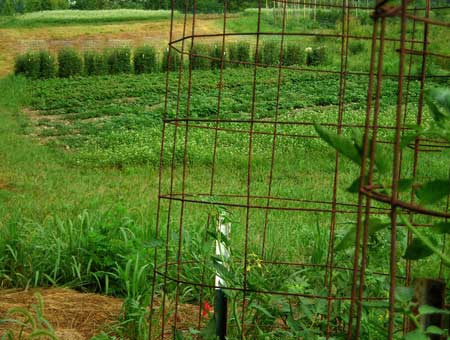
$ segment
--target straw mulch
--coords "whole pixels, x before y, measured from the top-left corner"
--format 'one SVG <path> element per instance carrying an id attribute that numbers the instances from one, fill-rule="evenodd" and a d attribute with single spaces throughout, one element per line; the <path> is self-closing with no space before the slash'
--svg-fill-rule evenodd
<path id="1" fill-rule="evenodd" d="M 17 307 L 24 308 L 30 311 L 32 310 L 31 305 L 38 303 L 33 294 L 38 291 L 43 298 L 45 309 L 45 317 L 53 327 L 57 336 L 61 340 L 81 340 L 88 339 L 102 331 L 108 323 L 115 321 L 119 315 L 123 300 L 94 294 L 82 293 L 68 289 L 54 288 L 49 289 L 33 289 L 25 291 L 11 290 L 0 290 L 0 319 L 7 318 L 7 312 L 10 308 Z M 0 338 L 8 329 L 17 330 L 17 327 L 9 323 L 0 323 Z"/>

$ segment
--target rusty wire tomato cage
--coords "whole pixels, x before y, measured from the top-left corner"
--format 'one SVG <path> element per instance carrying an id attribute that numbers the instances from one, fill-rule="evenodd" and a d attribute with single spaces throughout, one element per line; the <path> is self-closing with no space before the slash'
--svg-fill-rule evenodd
<path id="1" fill-rule="evenodd" d="M 264 8 L 266 4 L 260 1 L 253 30 L 246 32 L 230 31 L 230 1 L 224 1 L 220 28 L 213 32 L 203 32 L 195 0 L 187 0 L 181 23 L 172 9 L 168 62 L 180 58 L 174 71 L 168 66 L 161 155 L 158 208 L 150 328 L 150 339 L 206 338 L 203 332 L 212 316 L 208 308 L 216 288 L 211 259 L 200 256 L 214 229 L 222 213 L 232 215 L 231 248 L 234 252 L 227 268 L 233 268 L 233 280 L 223 288 L 229 295 L 227 303 L 234 306 L 227 316 L 227 332 L 230 338 L 257 338 L 259 330 L 278 338 L 287 338 L 293 321 L 304 320 L 299 306 L 307 304 L 318 306 L 306 320 L 314 335 L 329 339 L 380 339 L 366 324 L 376 319 L 387 331 L 387 338 L 394 339 L 409 327 L 395 312 L 395 291 L 397 286 L 413 284 L 414 265 L 400 259 L 398 249 L 398 215 L 405 215 L 415 227 L 427 227 L 430 221 L 422 219 L 421 214 L 444 219 L 449 218 L 448 205 L 440 213 L 416 205 L 412 191 L 407 198 L 398 192 L 398 182 L 408 169 L 414 178 L 423 176 L 419 160 L 423 154 L 436 154 L 449 146 L 438 141 L 417 139 L 407 150 L 400 150 L 401 139 L 411 122 L 423 123 L 424 93 L 428 81 L 448 82 L 448 74 L 428 72 L 427 66 L 431 58 L 447 60 L 450 56 L 430 48 L 433 27 L 448 28 L 450 24 L 431 18 L 430 14 L 450 9 L 445 5 L 432 5 L 430 0 L 421 3 L 404 0 L 400 3 L 374 2 L 272 1 L 272 13 Z M 325 165 L 315 161 L 330 150 L 318 137 L 314 129 L 315 123 L 345 136 L 355 129 L 364 136 L 362 169 L 351 168 L 341 154 L 335 153 Z M 337 61 L 316 66 L 283 64 L 285 49 L 289 43 L 319 49 L 323 43 Z M 371 216 L 391 217 L 392 222 L 383 265 L 372 265 L 372 253 L 367 222 Z M 392 156 L 391 194 L 380 192 L 374 181 L 375 149 L 386 145 Z M 299 98 L 314 103 L 297 108 L 289 108 L 290 92 L 299 76 L 312 84 L 322 82 L 328 86 L 330 105 L 314 102 L 321 92 L 299 91 Z M 307 17 L 314 21 L 319 10 L 340 12 L 335 28 L 324 33 L 312 28 L 290 25 Z M 348 228 L 349 220 L 356 224 L 355 249 L 343 255 L 336 251 L 336 245 Z M 251 47 L 249 60 L 229 60 L 228 45 L 246 41 Z M 259 55 L 269 40 L 277 45 L 277 63 L 265 63 Z M 203 98 L 204 77 L 215 77 L 217 91 L 214 98 Z M 220 66 L 209 73 L 193 69 L 195 59 L 214 61 Z M 349 173 L 359 174 L 362 179 L 358 194 L 345 194 L 350 182 Z M 201 44 L 215 44 L 220 52 L 218 57 L 197 52 L 194 47 Z M 230 109 L 229 100 L 242 96 L 246 109 L 238 115 Z M 272 301 L 276 315 L 269 323 L 264 317 L 262 301 Z M 354 42 L 365 44 L 366 52 L 356 56 L 350 47 Z M 370 305 L 374 303 L 390 303 L 382 312 L 372 312 Z M 363 15 L 370 17 L 370 30 L 359 30 Z M 203 108 L 213 113 L 203 116 L 196 114 L 196 107 L 208 101 Z M 386 70 L 385 65 L 388 51 L 397 64 Z M 276 32 L 268 30 L 265 22 L 272 14 Z M 198 147 L 200 133 L 203 154 L 191 154 L 191 149 Z M 296 160 L 300 163 L 298 173 L 293 174 L 289 164 Z M 281 304 L 295 311 L 283 314 Z M 371 281 L 379 285 L 379 292 L 370 288 Z M 353 96 L 356 91 L 364 92 L 364 99 Z M 437 277 L 442 278 L 446 272 L 441 266 Z M 320 246 L 312 240 L 320 235 Z M 264 93 L 269 88 L 274 90 L 271 94 Z M 408 233 L 406 243 L 413 238 Z"/>

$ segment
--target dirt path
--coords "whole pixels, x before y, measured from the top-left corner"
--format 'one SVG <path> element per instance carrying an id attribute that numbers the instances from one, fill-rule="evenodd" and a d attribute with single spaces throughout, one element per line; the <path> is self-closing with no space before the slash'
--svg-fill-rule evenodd
<path id="1" fill-rule="evenodd" d="M 53 26 L 34 28 L 16 28 L 0 29 L 0 77 L 12 72 L 14 59 L 17 54 L 30 50 L 46 49 L 53 52 L 64 47 L 74 47 L 80 50 L 99 49 L 126 45 L 132 47 L 146 43 L 161 48 L 165 46 L 169 38 L 170 21 L 163 21 L 143 22 L 97 25 L 90 24 L 73 26 Z M 220 33 L 219 21 L 219 16 L 199 16 L 196 20 L 196 34 L 210 33 Z M 183 27 L 183 20 L 178 20 L 174 28 L 175 35 L 180 37 Z"/>

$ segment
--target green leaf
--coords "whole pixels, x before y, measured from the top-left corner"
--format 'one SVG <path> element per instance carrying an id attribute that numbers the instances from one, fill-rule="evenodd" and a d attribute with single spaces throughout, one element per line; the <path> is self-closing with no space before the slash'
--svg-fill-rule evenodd
<path id="1" fill-rule="evenodd" d="M 436 326 L 430 326 L 426 329 L 426 333 L 428 334 L 437 335 L 444 335 L 448 333 L 448 330 L 442 329 Z"/>
<path id="2" fill-rule="evenodd" d="M 402 137 L 400 146 L 401 146 L 402 150 L 403 149 L 414 142 L 419 135 L 419 133 L 416 133 L 412 134 L 407 134 Z"/>
<path id="3" fill-rule="evenodd" d="M 430 256 L 433 254 L 433 250 L 432 250 L 425 245 L 422 240 L 418 238 L 414 238 L 410 245 L 407 248 L 403 257 L 407 260 L 417 260 L 425 258 Z"/>
<path id="4" fill-rule="evenodd" d="M 432 226 L 432 230 L 433 228 L 435 232 L 443 234 L 450 234 L 450 222 L 438 222 L 440 223 L 436 223 Z"/>
<path id="5" fill-rule="evenodd" d="M 355 245 L 356 229 L 356 225 L 349 230 L 338 245 L 336 246 L 335 251 L 341 251 L 346 249 Z M 386 222 L 379 218 L 370 218 L 368 226 L 368 235 L 371 236 L 378 232 L 386 228 L 390 225 L 390 222 Z M 361 232 L 361 240 L 363 236 L 363 229 Z"/>
<path id="6" fill-rule="evenodd" d="M 406 340 L 429 340 L 426 334 L 424 334 L 421 330 L 417 330 L 417 329 L 411 332 L 406 334 L 404 338 Z"/>
<path id="7" fill-rule="evenodd" d="M 429 108 L 433 119 L 437 122 L 438 122 L 442 121 L 446 119 L 446 115 L 442 113 L 436 105 L 427 97 L 426 96 L 425 100 Z"/>
<path id="8" fill-rule="evenodd" d="M 32 339 L 39 338 L 44 336 L 52 339 L 53 340 L 58 340 L 58 338 L 52 333 L 46 330 L 35 330 L 29 335 L 29 339 L 31 340 Z"/>
<path id="9" fill-rule="evenodd" d="M 273 319 L 275 318 L 267 309 L 262 306 L 258 304 L 252 304 L 249 306 L 261 312 L 267 316 L 268 317 Z"/>
<path id="10" fill-rule="evenodd" d="M 429 98 L 441 106 L 447 111 L 446 113 L 442 112 L 440 113 L 448 117 L 448 113 L 450 113 L 450 89 L 446 88 L 436 88 L 430 90 L 426 92 L 426 97 Z"/>
<path id="11" fill-rule="evenodd" d="M 354 162 L 359 165 L 361 164 L 361 157 L 359 152 L 356 146 L 352 140 L 348 138 L 329 131 L 316 124 L 315 123 L 315 128 L 320 137 L 328 144 L 341 154 L 345 156 Z"/>
<path id="12" fill-rule="evenodd" d="M 421 305 L 418 310 L 419 314 L 421 315 L 440 314 L 446 314 L 444 315 L 450 314 L 450 311 L 445 310 L 437 308 L 432 306 L 426 305 Z"/>
<path id="13" fill-rule="evenodd" d="M 200 334 L 205 338 L 208 339 L 215 339 L 216 331 L 216 320 L 214 316 L 208 321 L 208 322 L 206 326 L 201 332 Z"/>
<path id="14" fill-rule="evenodd" d="M 360 177 L 357 177 L 347 189 L 348 192 L 351 193 L 357 193 L 359 192 L 361 179 Z M 367 184 L 367 182 L 368 176 L 365 176 L 365 184 Z"/>
<path id="15" fill-rule="evenodd" d="M 375 159 L 375 166 L 379 173 L 385 173 L 389 170 L 389 166 L 388 159 L 382 145 L 378 144 L 376 148 Z M 353 130 L 353 134 L 352 139 L 359 153 L 362 159 L 363 153 L 363 135 L 358 132 L 357 130 Z M 369 138 L 368 144 L 369 142 L 369 147 L 368 151 L 367 158 L 370 158 L 373 140 Z"/>
<path id="16" fill-rule="evenodd" d="M 450 194 L 450 179 L 445 180 L 434 180 L 429 182 L 425 184 L 418 190 L 416 192 L 417 197 L 419 198 L 422 204 L 431 204 L 435 203 L 439 201 Z"/>
<path id="17" fill-rule="evenodd" d="M 400 286 L 395 289 L 395 296 L 397 301 L 402 302 L 411 302 L 414 296 L 414 289 L 411 287 L 406 287 Z"/>
<path id="18" fill-rule="evenodd" d="M 411 189 L 413 184 L 414 184 L 414 180 L 412 179 L 402 179 L 398 181 L 398 192 L 403 192 L 407 191 Z"/>

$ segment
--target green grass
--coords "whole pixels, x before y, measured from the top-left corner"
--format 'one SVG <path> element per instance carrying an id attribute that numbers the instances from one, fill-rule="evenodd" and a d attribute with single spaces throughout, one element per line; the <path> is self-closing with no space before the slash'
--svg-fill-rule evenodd
<path id="1" fill-rule="evenodd" d="M 153 249 L 159 245 L 154 236 L 157 196 L 159 155 L 165 85 L 165 74 L 127 75 L 33 81 L 15 77 L 0 79 L 0 139 L 0 151 L 3 161 L 0 165 L 0 279 L 3 287 L 62 285 L 126 297 L 125 306 L 135 324 L 124 322 L 115 332 L 145 334 L 141 321 L 145 320 Z M 220 195 L 232 194 L 245 195 L 247 178 L 248 122 L 221 123 L 218 137 L 214 192 L 211 197 L 194 195 L 209 192 L 211 183 L 211 169 L 215 122 L 199 122 L 203 128 L 190 126 L 188 136 L 184 126 L 167 125 L 162 174 L 162 193 L 169 193 L 172 155 L 174 160 L 173 191 L 178 192 L 184 187 L 198 202 L 184 205 L 183 232 L 179 233 L 181 205 L 175 201 L 168 221 L 168 200 L 162 200 L 161 213 L 162 226 L 170 226 L 168 235 L 164 229 L 159 236 L 170 245 L 167 260 L 176 261 L 179 255 L 175 247 L 181 236 L 182 259 L 193 263 L 182 267 L 180 274 L 184 280 L 198 281 L 203 271 L 209 279 L 213 275 L 211 258 L 212 240 L 205 244 L 205 224 L 214 209 L 205 203 L 209 201 L 246 203 L 238 199 L 233 200 Z M 283 70 L 278 119 L 310 125 L 279 125 L 278 133 L 288 135 L 278 140 L 272 187 L 272 196 L 330 201 L 333 182 L 335 153 L 318 139 L 295 137 L 315 135 L 313 122 L 328 124 L 337 120 L 339 76 Z M 265 252 L 267 260 L 324 263 L 331 215 L 325 212 L 301 213 L 270 211 Z M 275 113 L 277 70 L 260 67 L 258 74 L 255 117 L 264 122 L 255 124 L 251 170 L 251 191 L 254 196 L 267 195 L 272 145 L 273 124 L 268 124 Z M 249 274 L 250 281 L 264 289 L 301 291 L 307 294 L 323 295 L 323 270 L 297 269 L 287 266 L 265 266 Z M 252 69 L 228 67 L 224 72 L 223 99 L 219 118 L 244 120 L 250 117 L 253 90 Z M 216 117 L 218 71 L 194 71 L 190 90 L 190 116 L 202 119 Z M 367 78 L 349 76 L 344 124 L 363 125 Z M 231 208 L 233 227 L 231 243 L 236 264 L 233 284 L 242 285 L 242 258 L 244 251 L 246 209 Z M 186 117 L 189 79 L 184 74 L 180 80 L 180 104 L 177 103 L 177 74 L 171 74 L 168 108 L 169 117 Z M 389 236 L 387 231 L 371 241 L 369 253 L 369 272 L 386 271 L 388 267 Z M 253 209 L 249 218 L 249 247 L 254 267 L 260 254 L 265 209 Z M 358 174 L 358 168 L 343 159 L 339 167 L 338 202 L 356 203 L 357 197 L 345 191 Z M 381 125 L 391 124 L 395 113 L 395 81 L 384 80 Z M 426 155 L 419 176 L 428 177 L 430 171 L 439 177 L 446 177 L 447 171 L 433 155 Z M 340 241 L 354 223 L 355 213 L 337 215 L 336 241 Z M 337 270 L 333 282 L 339 294 L 348 294 L 350 273 Z M 382 295 L 386 293 L 386 278 L 369 274 L 370 294 Z M 181 285 L 182 302 L 197 303 L 199 291 L 187 285 Z M 335 262 L 343 266 L 351 267 L 352 249 L 336 254 Z M 409 89 L 411 102 L 417 99 L 419 83 L 412 80 Z M 348 304 L 332 307 L 338 325 L 339 315 L 347 312 Z M 282 202 L 277 205 L 285 207 L 297 205 L 322 208 L 328 205 Z M 406 151 L 403 172 L 409 174 L 412 152 Z M 327 311 L 318 303 L 309 313 L 323 317 Z M 437 266 L 423 265 L 418 273 L 434 274 Z M 380 128 L 379 135 L 385 140 L 392 139 L 392 130 Z M 400 254 L 406 243 L 406 233 L 399 232 Z M 378 311 L 366 317 L 369 324 L 380 317 Z M 312 318 L 301 320 L 311 327 L 318 327 Z M 265 206 L 266 200 L 254 198 L 251 203 Z M 299 300 L 297 306 L 309 305 L 309 300 Z M 353 129 L 345 128 L 342 133 L 349 136 Z M 178 274 L 174 266 L 168 269 L 170 274 Z M 264 294 L 254 300 L 264 304 Z M 211 300 L 213 291 L 208 290 L 205 296 Z M 263 317 L 255 307 L 255 317 Z M 434 260 L 426 260 L 421 264 L 432 264 Z M 183 166 L 184 156 L 187 160 L 185 172 Z M 407 122 L 415 121 L 411 113 Z M 373 340 L 381 336 L 374 331 Z M 404 267 L 403 260 L 399 259 L 399 266 Z M 172 145 L 176 133 L 178 142 Z"/>
<path id="2" fill-rule="evenodd" d="M 95 24 L 115 23 L 139 21 L 154 21 L 169 20 L 171 12 L 167 10 L 149 10 L 127 9 L 118 9 L 114 10 L 59 10 L 34 12 L 7 18 L 2 18 L 0 25 L 1 28 L 14 27 L 29 27 L 55 25 L 72 25 Z"/>

